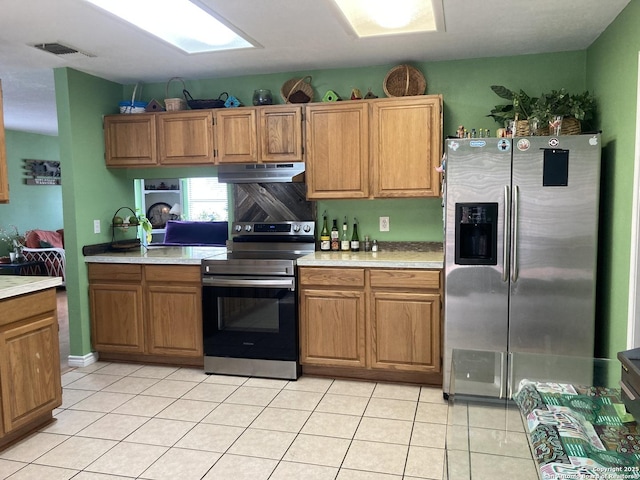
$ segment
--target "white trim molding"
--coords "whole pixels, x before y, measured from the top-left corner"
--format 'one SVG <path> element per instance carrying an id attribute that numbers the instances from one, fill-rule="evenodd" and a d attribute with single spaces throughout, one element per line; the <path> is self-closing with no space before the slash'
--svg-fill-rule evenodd
<path id="1" fill-rule="evenodd" d="M 68 365 L 71 367 L 85 367 L 97 362 L 99 358 L 99 354 L 96 352 L 92 352 L 83 356 L 69 355 L 68 358 Z"/>
<path id="2" fill-rule="evenodd" d="M 627 342 L 627 349 L 640 347 L 640 302 L 638 298 L 640 283 L 640 165 L 640 53 L 639 51 L 638 62 L 638 73 L 636 119 L 635 147 L 634 160 L 634 174 L 631 235 L 629 286 L 628 309 Z"/>

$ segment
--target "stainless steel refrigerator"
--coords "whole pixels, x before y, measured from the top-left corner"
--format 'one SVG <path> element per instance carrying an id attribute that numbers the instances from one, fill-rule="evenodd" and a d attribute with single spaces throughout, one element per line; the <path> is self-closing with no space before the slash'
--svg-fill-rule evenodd
<path id="1" fill-rule="evenodd" d="M 452 349 L 480 351 L 464 365 L 465 390 L 481 395 L 504 397 L 508 394 L 509 352 L 520 352 L 593 357 L 601 143 L 599 133 L 575 136 L 465 139 L 447 140 L 445 207 L 445 263 L 444 366 L 443 389 L 446 396 L 450 391 Z"/>

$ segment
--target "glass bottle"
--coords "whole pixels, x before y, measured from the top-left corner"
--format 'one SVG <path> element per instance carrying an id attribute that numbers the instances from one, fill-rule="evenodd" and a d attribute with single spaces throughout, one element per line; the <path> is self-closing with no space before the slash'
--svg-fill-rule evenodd
<path id="1" fill-rule="evenodd" d="M 339 233 L 337 225 L 337 219 L 333 219 L 333 225 L 330 234 L 330 249 L 333 251 L 339 251 L 340 248 Z"/>
<path id="2" fill-rule="evenodd" d="M 360 249 L 360 244 L 359 240 L 357 227 L 357 223 L 354 223 L 352 236 L 350 246 L 351 251 L 354 252 L 358 252 Z"/>
<path id="3" fill-rule="evenodd" d="M 344 251 L 348 251 L 350 248 L 350 243 L 347 232 L 348 229 L 346 216 L 342 227 L 342 233 L 340 245 L 340 250 Z"/>
<path id="4" fill-rule="evenodd" d="M 323 251 L 329 251 L 330 249 L 330 234 L 328 228 L 327 222 L 327 218 L 328 217 L 324 216 L 324 220 L 323 227 L 320 234 L 320 249 Z"/>

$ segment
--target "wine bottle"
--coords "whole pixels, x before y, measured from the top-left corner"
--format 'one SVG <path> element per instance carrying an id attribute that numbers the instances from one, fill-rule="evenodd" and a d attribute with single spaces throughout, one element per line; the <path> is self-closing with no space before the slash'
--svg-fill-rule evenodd
<path id="1" fill-rule="evenodd" d="M 323 251 L 329 251 L 330 249 L 330 234 L 328 228 L 327 222 L 327 218 L 328 217 L 324 216 L 324 220 L 323 227 L 320 234 L 320 249 Z"/>
<path id="2" fill-rule="evenodd" d="M 360 244 L 358 234 L 357 226 L 357 222 L 355 223 L 354 223 L 352 236 L 350 244 L 350 248 L 352 252 L 358 252 L 360 249 Z"/>
<path id="3" fill-rule="evenodd" d="M 337 219 L 333 219 L 333 225 L 330 234 L 330 249 L 333 251 L 339 251 L 340 247 L 339 234 L 339 232 L 337 224 Z"/>
<path id="4" fill-rule="evenodd" d="M 348 251 L 350 248 L 350 243 L 347 232 L 348 229 L 346 216 L 342 227 L 342 233 L 340 245 L 340 250 L 344 251 Z"/>

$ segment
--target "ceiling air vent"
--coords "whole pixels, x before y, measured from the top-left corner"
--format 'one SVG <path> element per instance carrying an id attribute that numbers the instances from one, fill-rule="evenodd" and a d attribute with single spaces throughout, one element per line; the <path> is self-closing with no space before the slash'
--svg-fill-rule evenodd
<path id="1" fill-rule="evenodd" d="M 44 43 L 32 45 L 36 48 L 56 55 L 66 55 L 77 54 L 89 57 L 94 57 L 94 55 L 83 52 L 76 49 L 72 47 L 61 44 L 62 43 Z"/>

